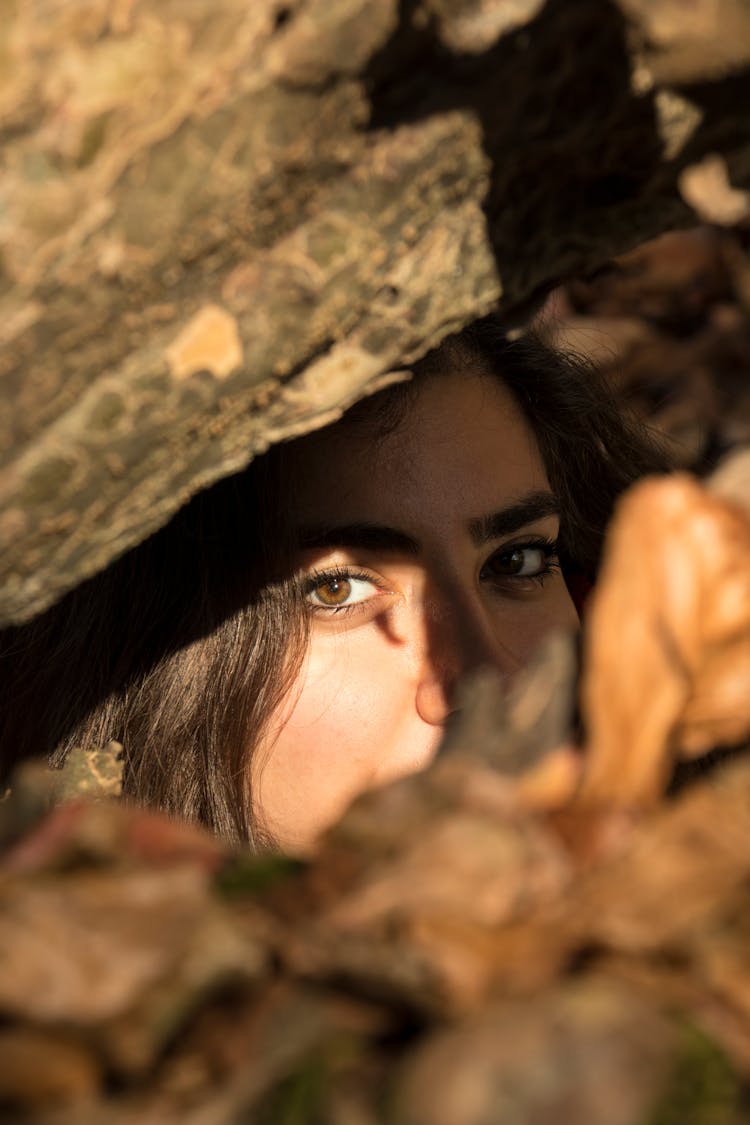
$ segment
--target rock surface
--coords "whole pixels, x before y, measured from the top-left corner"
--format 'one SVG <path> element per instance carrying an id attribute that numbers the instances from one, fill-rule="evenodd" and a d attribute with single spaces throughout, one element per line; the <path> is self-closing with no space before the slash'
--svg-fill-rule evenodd
<path id="1" fill-rule="evenodd" d="M 0 28 L 0 390 L 7 405 L 0 418 L 0 623 L 25 620 L 161 525 L 198 489 L 242 467 L 270 443 L 323 424 L 460 325 L 500 303 L 511 317 L 522 318 L 552 285 L 675 225 L 742 219 L 750 185 L 750 18 L 741 0 L 698 0 L 685 20 L 676 0 L 465 1 L 423 0 L 166 0 L 156 7 L 139 0 L 34 1 L 9 8 Z"/>

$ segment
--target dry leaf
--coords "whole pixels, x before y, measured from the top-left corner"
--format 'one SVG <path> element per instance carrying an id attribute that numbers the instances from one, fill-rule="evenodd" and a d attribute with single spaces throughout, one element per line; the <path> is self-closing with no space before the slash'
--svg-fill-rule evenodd
<path id="1" fill-rule="evenodd" d="M 729 226 L 737 224 L 750 217 L 750 192 L 731 186 L 725 159 L 714 153 L 706 156 L 698 163 L 685 168 L 678 177 L 680 191 L 685 201 L 693 207 L 703 222 Z"/>
<path id="2" fill-rule="evenodd" d="M 266 971 L 266 953 L 262 942 L 250 932 L 240 936 L 223 906 L 211 896 L 206 875 L 196 865 L 185 864 L 165 870 L 115 871 L 82 870 L 66 876 L 54 875 L 22 879 L 7 877 L 0 883 L 0 957 L 4 969 L 0 983 L 0 1011 L 5 1016 L 35 1021 L 41 1028 L 76 1027 L 90 1034 L 96 1028 L 96 1047 L 109 1066 L 126 1072 L 146 1069 L 199 999 L 230 980 L 246 986 L 257 981 Z"/>
<path id="3" fill-rule="evenodd" d="M 594 978 L 552 991 L 542 999 L 497 1004 L 459 1027 L 436 1032 L 414 1054 L 399 1085 L 395 1119 L 399 1125 L 483 1125 L 492 1122 L 526 1125 L 642 1125 L 667 1082 L 678 1035 L 660 1012 L 621 987 Z"/>
<path id="4" fill-rule="evenodd" d="M 91 1051 L 69 1034 L 43 1031 L 35 1028 L 6 1028 L 0 1032 L 0 1105 L 23 1105 L 34 1109 L 59 1107 L 69 1102 L 90 1101 L 100 1092 L 102 1083 L 101 1068 Z"/>
<path id="5" fill-rule="evenodd" d="M 621 501 L 610 532 L 600 579 L 590 605 L 586 627 L 583 702 L 588 757 L 581 792 L 583 801 L 623 804 L 653 803 L 662 792 L 675 757 L 699 755 L 720 744 L 737 743 L 750 733 L 750 518 L 739 506 L 713 495 L 684 473 L 668 478 L 647 480 L 634 487 Z"/>

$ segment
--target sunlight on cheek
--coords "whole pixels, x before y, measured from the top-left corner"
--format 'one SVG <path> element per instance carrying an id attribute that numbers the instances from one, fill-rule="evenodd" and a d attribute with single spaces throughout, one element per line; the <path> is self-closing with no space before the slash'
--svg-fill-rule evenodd
<path id="1" fill-rule="evenodd" d="M 330 638 L 328 644 L 317 644 L 314 639 L 297 686 L 292 693 L 293 708 L 288 713 L 287 723 L 301 735 L 318 727 L 325 728 L 336 722 L 336 717 L 342 709 L 347 710 L 350 697 L 361 691 L 361 674 L 353 657 L 352 647 L 347 636 Z"/>
<path id="2" fill-rule="evenodd" d="M 399 725 L 400 719 L 410 708 L 402 687 L 400 692 L 391 659 L 390 670 L 359 651 L 343 636 L 334 644 L 314 645 L 276 730 L 272 733 L 264 760 L 255 778 L 255 793 L 259 815 L 281 846 L 306 848 L 317 833 L 338 817 L 357 794 L 377 782 L 381 767 L 405 740 Z"/>
<path id="3" fill-rule="evenodd" d="M 385 750 L 380 737 L 390 728 L 405 703 L 403 683 L 391 654 L 364 649 L 346 636 L 335 639 L 336 643 L 312 649 L 286 725 L 286 733 L 300 740 L 300 749 L 313 743 L 317 758 L 328 759 L 346 755 L 348 767 L 353 760 L 365 763 L 379 751 Z"/>
<path id="4" fill-rule="evenodd" d="M 271 741 L 264 771 L 277 782 L 286 775 L 300 793 L 308 785 L 312 801 L 335 799 L 340 792 L 349 796 L 391 774 L 392 763 L 398 758 L 412 759 L 416 716 L 414 676 L 405 649 L 394 648 L 381 631 L 368 627 L 335 636 L 313 637 L 309 654 Z M 409 767 L 399 767 L 392 775 L 409 772 Z"/>

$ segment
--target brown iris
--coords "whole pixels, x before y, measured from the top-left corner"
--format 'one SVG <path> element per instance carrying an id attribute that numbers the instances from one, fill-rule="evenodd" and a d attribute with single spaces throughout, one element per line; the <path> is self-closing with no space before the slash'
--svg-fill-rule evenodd
<path id="1" fill-rule="evenodd" d="M 335 607 L 344 604 L 352 593 L 352 583 L 346 578 L 331 578 L 316 585 L 314 591 L 320 602 L 327 606 Z"/>
<path id="2" fill-rule="evenodd" d="M 528 552 L 524 550 L 516 550 L 514 551 L 507 551 L 495 561 L 494 568 L 504 574 L 516 574 L 523 569 L 526 564 L 526 556 Z"/>
<path id="3" fill-rule="evenodd" d="M 527 563 L 528 549 L 515 549 L 496 555 L 487 562 L 486 567 L 491 573 L 498 575 L 504 575 L 508 576 L 515 575 L 522 571 Z"/>

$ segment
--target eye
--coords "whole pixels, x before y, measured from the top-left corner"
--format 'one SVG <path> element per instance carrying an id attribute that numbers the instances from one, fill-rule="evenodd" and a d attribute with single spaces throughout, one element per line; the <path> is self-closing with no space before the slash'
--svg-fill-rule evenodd
<path id="1" fill-rule="evenodd" d="M 337 612 L 345 610 L 370 600 L 382 592 L 375 580 L 366 574 L 360 574 L 344 570 L 328 571 L 311 575 L 306 583 L 306 594 L 308 602 L 313 609 Z"/>
<path id="2" fill-rule="evenodd" d="M 518 547 L 511 550 L 497 553 L 488 560 L 483 569 L 494 575 L 534 577 L 546 568 L 547 557 L 542 547 Z"/>
<path id="3" fill-rule="evenodd" d="M 480 573 L 480 579 L 487 580 L 536 579 L 540 581 L 560 566 L 557 557 L 557 544 L 553 540 L 513 545 L 497 551 L 486 561 Z"/>

